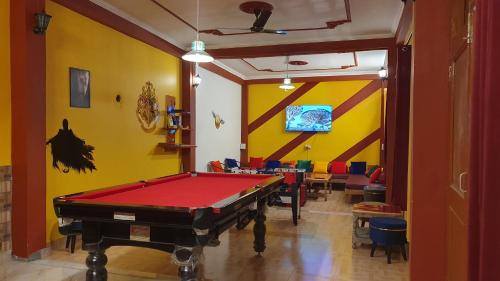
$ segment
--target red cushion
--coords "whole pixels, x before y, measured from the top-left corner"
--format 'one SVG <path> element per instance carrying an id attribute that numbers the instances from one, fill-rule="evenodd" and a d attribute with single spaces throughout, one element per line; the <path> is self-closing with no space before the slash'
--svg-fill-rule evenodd
<path id="1" fill-rule="evenodd" d="M 370 177 L 370 181 L 368 182 L 373 183 L 378 179 L 378 178 L 381 172 L 381 168 L 377 168 L 371 175 Z"/>
<path id="2" fill-rule="evenodd" d="M 250 159 L 249 164 L 250 168 L 255 169 L 259 169 L 264 168 L 264 161 L 263 157 L 250 157 Z"/>
<path id="3" fill-rule="evenodd" d="M 347 172 L 347 167 L 346 162 L 337 161 L 333 161 L 331 164 L 331 170 L 332 174 L 346 174 Z"/>

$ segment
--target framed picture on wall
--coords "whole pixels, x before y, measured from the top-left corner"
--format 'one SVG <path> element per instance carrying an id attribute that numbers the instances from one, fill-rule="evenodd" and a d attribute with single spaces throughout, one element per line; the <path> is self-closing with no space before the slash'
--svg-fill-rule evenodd
<path id="1" fill-rule="evenodd" d="M 90 71 L 86 70 L 75 68 L 70 67 L 69 71 L 70 73 L 70 107 L 85 108 L 90 108 Z"/>

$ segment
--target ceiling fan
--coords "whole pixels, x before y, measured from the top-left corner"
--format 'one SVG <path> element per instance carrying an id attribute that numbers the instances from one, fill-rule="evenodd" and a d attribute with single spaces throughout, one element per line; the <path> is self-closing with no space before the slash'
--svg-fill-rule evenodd
<path id="1" fill-rule="evenodd" d="M 251 28 L 218 28 L 220 31 L 225 29 L 230 30 L 235 30 L 248 31 L 254 33 L 265 33 L 282 35 L 286 35 L 288 31 L 284 30 L 266 29 L 264 27 L 272 14 L 273 6 L 269 3 L 257 1 L 252 1 L 248 2 L 240 4 L 240 10 L 246 13 L 254 14 L 256 18 Z"/>

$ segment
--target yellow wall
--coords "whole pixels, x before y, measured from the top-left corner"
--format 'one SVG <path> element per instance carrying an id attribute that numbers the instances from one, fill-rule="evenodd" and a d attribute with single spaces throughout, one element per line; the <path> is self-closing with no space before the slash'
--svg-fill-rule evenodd
<path id="1" fill-rule="evenodd" d="M 323 161 L 331 161 L 380 127 L 380 114 L 381 102 L 380 89 L 378 92 L 370 96 L 338 119 L 334 121 L 331 132 L 325 133 L 317 133 L 286 155 L 283 160 L 307 159 Z M 267 157 L 299 135 L 301 132 L 285 132 L 285 113 L 281 112 L 273 117 L 256 130 L 249 134 L 249 156 L 260 157 Z M 303 105 L 326 104 L 332 105 L 334 113 L 336 108 L 372 81 L 364 80 L 362 81 L 343 81 L 321 82 L 304 95 L 291 104 L 294 105 Z M 249 86 L 249 123 L 255 120 L 291 93 L 291 91 L 286 92 L 278 88 L 279 84 L 257 84 Z M 352 158 L 351 161 L 366 161 L 370 164 L 379 164 L 379 150 L 380 142 L 376 141 Z M 304 148 L 304 144 L 310 144 L 313 148 L 307 152 Z M 296 83 L 297 88 L 303 84 Z"/>
<path id="2" fill-rule="evenodd" d="M 0 166 L 5 165 L 11 165 L 11 103 L 10 59 L 10 1 L 0 1 Z"/>
<path id="3" fill-rule="evenodd" d="M 157 143 L 166 141 L 160 128 L 152 132 L 146 132 L 142 130 L 135 113 L 138 97 L 145 82 L 150 80 L 154 85 L 162 110 L 165 106 L 165 95 L 180 96 L 180 64 L 179 59 L 80 15 L 48 0 L 46 7 L 47 13 L 53 16 L 47 35 L 47 124 L 46 128 L 47 138 L 54 136 L 58 131 L 64 118 L 68 118 L 70 127 L 74 133 L 96 148 L 94 154 L 97 171 L 78 174 L 73 171 L 65 174 L 52 168 L 51 164 L 52 158 L 48 146 L 47 151 L 47 239 L 52 240 L 58 238 L 56 221 L 51 199 L 56 196 L 167 175 L 179 172 L 180 158 L 177 152 L 166 153 L 157 148 Z M 69 66 L 89 70 L 91 79 L 91 109 L 73 108 L 69 107 Z M 121 94 L 122 102 L 118 103 L 114 100 L 117 94 Z M 163 121 L 159 121 L 158 127 L 163 126 Z"/>

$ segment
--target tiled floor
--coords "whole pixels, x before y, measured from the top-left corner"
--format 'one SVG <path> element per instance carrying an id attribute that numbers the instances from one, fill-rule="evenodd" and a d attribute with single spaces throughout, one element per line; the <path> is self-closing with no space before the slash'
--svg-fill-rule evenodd
<path id="1" fill-rule="evenodd" d="M 221 242 L 220 246 L 212 248 L 205 248 L 203 265 L 200 271 L 200 280 L 236 281 L 324 281 L 328 280 L 339 281 L 407 281 L 408 263 L 403 261 L 399 254 L 394 255 L 393 264 L 387 264 L 383 249 L 378 250 L 375 257 L 369 258 L 370 247 L 352 249 L 351 245 L 352 217 L 350 211 L 352 207 L 344 202 L 343 192 L 335 191 L 328 198 L 327 203 L 322 200 L 308 201 L 302 212 L 302 218 L 296 228 L 291 222 L 290 210 L 270 208 L 267 214 L 267 248 L 262 257 L 256 256 L 253 250 L 253 238 L 252 225 L 241 231 L 233 229 L 224 233 L 220 238 Z M 0 280 L 17 281 L 56 281 L 85 280 L 85 264 L 86 252 L 79 250 L 73 255 L 62 249 L 55 249 L 46 258 L 29 263 L 14 261 L 4 255 L 0 269 Z M 114 247 L 107 251 L 109 280 L 137 281 L 142 280 L 176 280 L 177 266 L 171 263 L 169 254 L 154 250 L 129 247 Z"/>

